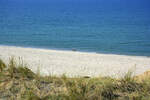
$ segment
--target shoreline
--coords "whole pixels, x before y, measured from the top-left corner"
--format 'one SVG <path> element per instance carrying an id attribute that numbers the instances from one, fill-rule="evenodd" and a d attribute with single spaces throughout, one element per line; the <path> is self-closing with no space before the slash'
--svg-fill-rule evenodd
<path id="1" fill-rule="evenodd" d="M 141 74 L 146 71 L 150 69 L 150 58 L 146 56 L 133 56 L 125 55 L 109 54 L 105 54 L 90 52 L 85 52 L 66 50 L 58 50 L 48 49 L 34 48 L 26 47 L 12 46 L 8 46 L 0 45 L 0 58 L 6 61 L 12 56 L 16 57 L 17 58 L 21 57 L 25 64 L 28 64 L 30 69 L 35 72 L 36 72 L 39 68 L 42 75 L 60 75 L 65 74 L 68 76 L 91 76 L 89 77 L 105 76 L 118 77 L 122 76 L 130 70 L 133 70 L 134 74 L 137 75 Z"/>
<path id="2" fill-rule="evenodd" d="M 133 54 L 128 54 L 130 53 L 126 54 L 120 53 L 115 53 L 101 52 L 87 51 L 85 51 L 81 50 L 81 51 L 77 49 L 76 48 L 74 52 L 74 49 L 70 50 L 72 49 L 63 49 L 51 48 L 41 47 L 27 46 L 21 46 L 15 45 L 17 46 L 13 45 L 0 45 L 0 47 L 10 47 L 23 48 L 35 49 L 40 50 L 40 49 L 44 50 L 48 50 L 59 51 L 69 52 L 73 52 L 86 53 L 95 54 L 99 54 L 112 55 L 116 55 L 125 56 L 138 57 L 143 57 L 150 58 L 150 56 L 139 55 Z"/>

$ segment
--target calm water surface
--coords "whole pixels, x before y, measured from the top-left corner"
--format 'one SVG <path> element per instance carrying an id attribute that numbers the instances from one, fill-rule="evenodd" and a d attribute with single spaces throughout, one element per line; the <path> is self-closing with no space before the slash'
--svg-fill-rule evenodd
<path id="1" fill-rule="evenodd" d="M 7 45 L 20 46 L 42 48 L 68 50 L 76 49 L 80 51 L 95 52 L 105 53 L 122 54 L 133 55 L 150 56 L 150 0 L 0 0 L 0 45 Z"/>

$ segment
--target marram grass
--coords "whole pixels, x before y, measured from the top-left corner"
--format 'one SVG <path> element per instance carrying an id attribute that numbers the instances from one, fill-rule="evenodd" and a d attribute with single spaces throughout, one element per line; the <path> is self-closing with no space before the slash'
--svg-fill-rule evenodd
<path id="1" fill-rule="evenodd" d="M 62 77 L 50 76 L 41 76 L 38 74 L 32 72 L 29 68 L 22 64 L 16 64 L 16 62 L 14 58 L 10 59 L 9 64 L 5 64 L 2 59 L 1 61 L 0 59 L 0 100 L 150 100 L 150 79 L 146 77 L 143 81 L 138 81 L 138 78 L 131 77 L 131 73 L 127 73 L 124 78 L 118 79 L 116 79 L 108 77 L 88 78 L 89 77 L 71 78 L 67 77 L 64 75 L 60 76 Z"/>

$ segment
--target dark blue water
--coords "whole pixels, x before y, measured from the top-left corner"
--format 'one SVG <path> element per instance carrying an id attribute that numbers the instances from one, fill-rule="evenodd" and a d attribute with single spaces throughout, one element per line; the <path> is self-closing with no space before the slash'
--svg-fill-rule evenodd
<path id="1" fill-rule="evenodd" d="M 44 48 L 65 50 L 69 50 L 76 49 L 80 51 L 96 52 L 105 53 L 122 54 L 137 55 L 146 56 L 150 56 L 150 0 L 0 0 L 0 45 L 7 45 L 20 46 L 31 47 Z"/>

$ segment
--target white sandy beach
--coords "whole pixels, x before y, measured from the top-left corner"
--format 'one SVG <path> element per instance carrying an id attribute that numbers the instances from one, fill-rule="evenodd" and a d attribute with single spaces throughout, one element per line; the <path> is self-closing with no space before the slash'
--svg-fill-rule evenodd
<path id="1" fill-rule="evenodd" d="M 0 58 L 7 62 L 10 57 L 13 56 L 18 59 L 19 59 L 20 56 L 22 58 L 24 62 L 28 64 L 28 66 L 32 71 L 37 72 L 37 69 L 40 69 L 41 74 L 44 75 L 60 75 L 65 74 L 69 76 L 106 76 L 119 77 L 124 75 L 128 70 L 133 70 L 135 75 L 140 74 L 150 69 L 150 57 L 134 56 L 117 55 L 111 54 L 105 54 L 89 53 L 81 52 L 52 50 L 43 49 L 27 48 L 18 47 L 10 46 L 0 46 Z"/>

